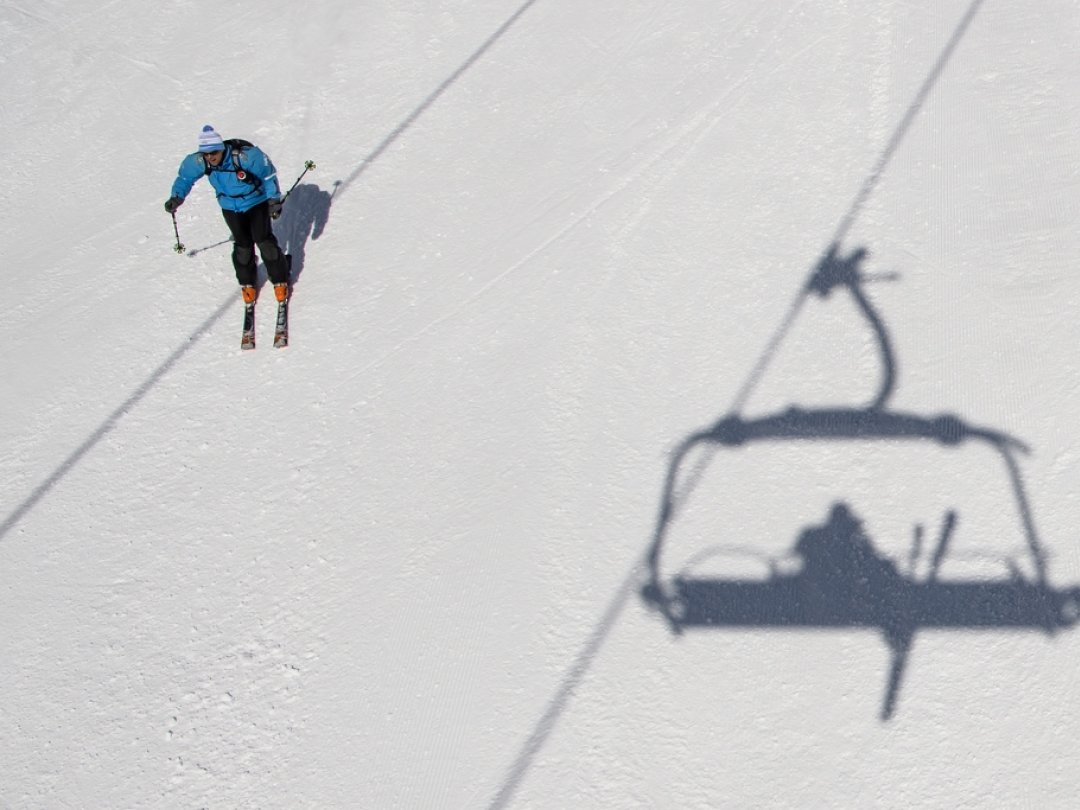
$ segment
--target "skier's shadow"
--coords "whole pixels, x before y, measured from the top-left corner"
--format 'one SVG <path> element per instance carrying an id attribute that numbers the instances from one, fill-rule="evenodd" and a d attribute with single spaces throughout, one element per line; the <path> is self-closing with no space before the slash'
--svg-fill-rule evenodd
<path id="1" fill-rule="evenodd" d="M 320 238 L 328 222 L 332 195 L 313 184 L 303 184 L 297 186 L 288 196 L 280 218 L 274 223 L 274 231 L 283 252 L 291 256 L 291 279 L 294 286 L 297 282 L 306 265 L 306 247 L 309 239 L 313 241 Z"/>

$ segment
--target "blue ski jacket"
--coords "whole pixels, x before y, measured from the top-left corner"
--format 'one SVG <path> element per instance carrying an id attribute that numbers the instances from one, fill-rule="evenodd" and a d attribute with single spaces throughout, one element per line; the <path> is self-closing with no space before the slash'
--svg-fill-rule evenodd
<path id="1" fill-rule="evenodd" d="M 276 170 L 268 156 L 256 146 L 237 148 L 226 142 L 225 154 L 217 167 L 208 166 L 203 154 L 199 152 L 191 153 L 183 159 L 172 187 L 172 196 L 185 199 L 195 183 L 203 176 L 207 177 L 216 194 L 219 205 L 226 210 L 243 212 L 266 200 L 281 198 Z"/>

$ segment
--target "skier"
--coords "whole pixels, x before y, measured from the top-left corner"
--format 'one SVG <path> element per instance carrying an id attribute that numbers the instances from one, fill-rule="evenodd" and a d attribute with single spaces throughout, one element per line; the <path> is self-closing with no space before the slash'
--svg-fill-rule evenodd
<path id="1" fill-rule="evenodd" d="M 233 236 L 232 260 L 245 305 L 252 306 L 256 298 L 256 244 L 264 262 L 278 302 L 286 302 L 289 292 L 289 260 L 281 250 L 273 232 L 271 221 L 280 215 L 282 203 L 275 167 L 268 156 L 256 146 L 237 140 L 224 141 L 209 123 L 199 133 L 197 150 L 182 160 L 168 200 L 163 205 L 171 215 L 180 207 L 195 183 L 201 176 L 206 176 L 214 189 L 225 220 Z"/>

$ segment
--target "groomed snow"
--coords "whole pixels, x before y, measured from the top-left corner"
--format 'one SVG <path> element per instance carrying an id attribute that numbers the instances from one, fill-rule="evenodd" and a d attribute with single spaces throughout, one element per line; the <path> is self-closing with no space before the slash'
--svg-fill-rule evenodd
<path id="1" fill-rule="evenodd" d="M 911 583 L 959 582 L 1060 595 L 1080 586 L 1080 272 L 1079 5 L 970 0 L 842 3 L 626 0 L 392 0 L 255 3 L 15 0 L 0 8 L 3 314 L 0 345 L 0 808 L 364 808 L 1073 807 L 1080 788 L 1080 634 L 1074 628 L 1002 627 L 1002 601 L 989 605 L 986 627 L 916 628 L 891 712 L 884 711 L 894 653 L 882 627 L 688 627 L 680 634 L 644 597 L 650 548 L 663 547 L 655 575 L 665 589 L 695 572 L 746 585 L 800 576 L 797 542 L 846 503 L 878 554 Z M 314 160 L 276 227 L 298 270 L 287 350 L 272 350 L 270 306 L 259 309 L 259 349 L 239 352 L 240 308 L 223 220 L 205 182 L 177 213 L 182 256 L 162 204 L 203 123 L 264 147 L 287 186 Z M 839 438 L 722 443 L 790 408 L 847 419 L 910 414 L 909 431 L 944 415 L 1024 444 Z M 865 249 L 858 282 L 820 297 L 805 289 L 835 242 L 839 261 Z M 950 512 L 956 520 L 946 548 L 935 545 Z"/>

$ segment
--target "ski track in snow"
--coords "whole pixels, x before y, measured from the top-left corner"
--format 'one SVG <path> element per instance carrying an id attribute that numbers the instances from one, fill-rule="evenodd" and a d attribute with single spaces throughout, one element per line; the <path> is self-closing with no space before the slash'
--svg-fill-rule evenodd
<path id="1" fill-rule="evenodd" d="M 731 85 L 706 108 L 676 131 L 667 142 L 641 161 L 609 190 L 604 192 L 587 205 L 584 211 L 561 226 L 542 243 L 484 283 L 479 289 L 440 316 L 432 320 L 396 344 L 387 352 L 358 370 L 353 379 L 383 365 L 413 343 L 422 338 L 443 323 L 460 315 L 504 281 L 571 233 L 608 203 L 623 194 L 656 166 L 666 160 L 671 166 L 656 180 L 654 185 L 662 185 L 692 158 L 695 146 L 711 132 L 714 127 L 724 120 L 715 113 L 737 91 L 746 86 L 750 78 L 757 78 L 755 71 L 768 49 L 763 49 L 759 60 L 737 81 Z M 799 56 L 819 46 L 826 38 L 821 36 L 774 65 L 766 75 L 778 73 Z M 631 230 L 640 216 L 627 218 L 623 228 L 624 233 Z M 745 94 L 736 103 L 746 100 Z M 672 158 L 677 149 L 679 154 Z"/>

